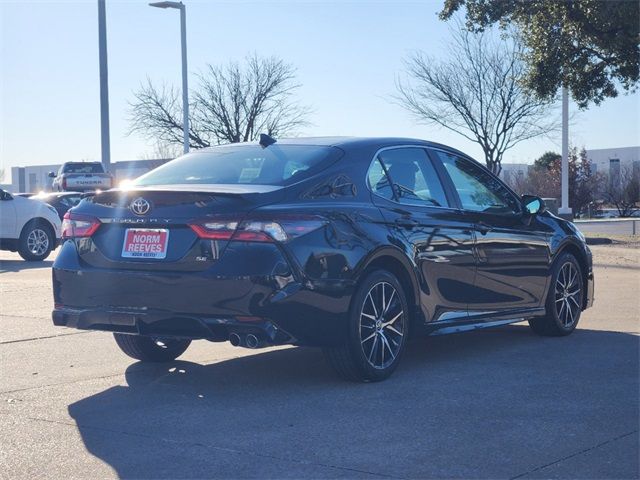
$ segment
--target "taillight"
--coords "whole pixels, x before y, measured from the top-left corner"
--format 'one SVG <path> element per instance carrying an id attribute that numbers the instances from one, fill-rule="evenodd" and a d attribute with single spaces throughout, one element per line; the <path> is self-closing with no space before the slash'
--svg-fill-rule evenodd
<path id="1" fill-rule="evenodd" d="M 201 223 L 189 225 L 200 238 L 215 240 L 229 240 L 233 235 L 238 225 L 237 221 L 220 219 L 216 220 L 204 221 Z"/>
<path id="2" fill-rule="evenodd" d="M 260 218 L 245 220 L 241 222 L 223 218 L 207 220 L 189 225 L 200 238 L 216 240 L 228 240 L 262 242 L 285 242 L 315 230 L 326 224 L 324 219 L 314 216 L 278 216 L 277 218 L 268 220 Z"/>
<path id="3" fill-rule="evenodd" d="M 61 235 L 63 239 L 73 238 L 90 237 L 100 227 L 100 221 L 93 217 L 68 212 L 64 215 L 61 229 L 62 233 Z"/>
<path id="4" fill-rule="evenodd" d="M 65 190 L 67 189 L 67 180 L 64 176 L 62 179 L 61 186 L 62 184 L 62 189 Z"/>

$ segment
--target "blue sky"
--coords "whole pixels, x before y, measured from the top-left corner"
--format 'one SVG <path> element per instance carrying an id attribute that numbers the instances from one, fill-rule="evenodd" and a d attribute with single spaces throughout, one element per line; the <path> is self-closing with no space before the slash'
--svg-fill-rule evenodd
<path id="1" fill-rule="evenodd" d="M 313 108 L 312 125 L 300 133 L 312 135 L 396 135 L 426 138 L 455 146 L 482 160 L 481 150 L 474 144 L 448 131 L 418 124 L 403 109 L 388 100 L 395 90 L 394 82 L 402 70 L 402 58 L 418 49 L 436 56 L 446 55 L 449 28 L 436 15 L 443 1 L 282 1 L 187 1 L 189 71 L 191 86 L 196 84 L 195 74 L 207 65 L 243 58 L 246 54 L 275 55 L 298 67 L 299 98 Z M 97 1 L 53 2 L 0 1 L 0 169 L 18 165 L 58 163 L 69 160 L 100 160 L 97 22 Z M 128 103 L 139 84 L 147 78 L 180 86 L 179 12 L 150 8 L 145 1 L 107 1 L 107 15 L 112 161 L 136 159 L 154 149 L 139 136 L 128 136 Z M 577 115 L 571 132 L 571 143 L 588 148 L 622 147 L 640 144 L 640 94 L 616 98 Z M 548 149 L 559 150 L 560 138 L 529 141 L 506 153 L 505 162 L 529 162 Z"/>

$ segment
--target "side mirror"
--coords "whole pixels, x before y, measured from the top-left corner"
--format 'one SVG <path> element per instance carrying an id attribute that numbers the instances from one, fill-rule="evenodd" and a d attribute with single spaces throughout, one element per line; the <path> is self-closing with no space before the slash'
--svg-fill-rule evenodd
<path id="1" fill-rule="evenodd" d="M 51 178 L 55 178 L 57 176 L 55 172 L 52 171 L 48 173 L 48 177 Z"/>
<path id="2" fill-rule="evenodd" d="M 0 200 L 2 201 L 13 200 L 13 196 L 8 192 L 0 190 Z"/>
<path id="3" fill-rule="evenodd" d="M 543 199 L 537 196 L 529 195 L 523 195 L 522 200 L 525 212 L 531 215 L 535 215 L 543 212 L 547 209 Z"/>

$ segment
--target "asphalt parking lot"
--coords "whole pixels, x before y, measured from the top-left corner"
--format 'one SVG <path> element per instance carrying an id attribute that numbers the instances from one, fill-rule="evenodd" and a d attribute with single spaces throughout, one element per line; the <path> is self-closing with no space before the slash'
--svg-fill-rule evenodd
<path id="1" fill-rule="evenodd" d="M 41 265 L 24 262 L 15 254 L 0 252 L 0 476 L 10 478 L 184 478 L 188 477 L 257 478 L 397 477 L 404 478 L 638 478 L 640 249 L 614 245 L 595 247 L 596 305 L 584 314 L 577 331 L 568 338 L 540 338 L 524 324 L 467 334 L 414 340 L 400 368 L 388 381 L 376 384 L 349 384 L 336 378 L 316 349 L 282 348 L 253 351 L 202 341 L 194 343 L 180 360 L 166 365 L 142 365 L 120 353 L 109 333 L 73 331 L 51 325 L 50 260 Z"/>

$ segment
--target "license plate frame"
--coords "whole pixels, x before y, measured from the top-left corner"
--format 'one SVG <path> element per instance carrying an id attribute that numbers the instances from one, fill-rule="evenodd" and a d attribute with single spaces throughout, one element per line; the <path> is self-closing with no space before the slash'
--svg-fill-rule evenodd
<path id="1" fill-rule="evenodd" d="M 169 230 L 160 228 L 126 228 L 124 236 L 121 257 L 128 259 L 155 260 L 160 260 L 165 259 L 167 254 L 169 241 Z"/>

